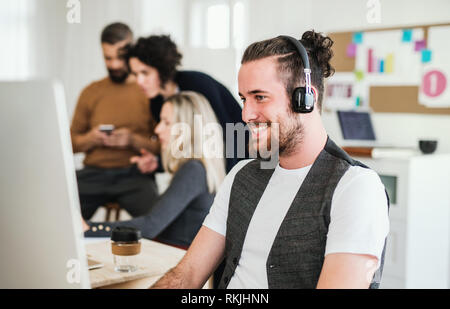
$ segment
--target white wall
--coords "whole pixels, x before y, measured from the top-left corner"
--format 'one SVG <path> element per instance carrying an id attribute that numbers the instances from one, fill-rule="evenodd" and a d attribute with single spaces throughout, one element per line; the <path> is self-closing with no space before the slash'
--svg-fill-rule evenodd
<path id="1" fill-rule="evenodd" d="M 203 72 L 211 76 L 226 86 L 235 97 L 238 98 L 237 79 L 237 70 L 235 65 L 236 61 L 236 52 L 233 48 L 223 49 L 211 49 L 200 47 L 181 46 L 180 49 L 183 55 L 181 70 L 194 70 Z"/>
<path id="2" fill-rule="evenodd" d="M 141 21 L 140 30 L 140 35 L 147 36 L 151 34 L 170 34 L 171 37 L 177 45 L 181 45 L 185 44 L 187 35 L 188 11 L 188 1 L 184 0 L 140 0 L 142 3 Z"/>
<path id="3" fill-rule="evenodd" d="M 343 1 L 321 0 L 314 0 L 312 14 L 313 22 L 313 26 L 323 32 L 336 31 L 343 31 L 370 28 L 377 28 L 423 24 L 446 22 L 450 22 L 450 1 L 446 0 L 380 0 L 381 16 L 381 24 L 368 24 L 366 19 L 367 11 L 367 0 L 347 0 Z"/>
<path id="4" fill-rule="evenodd" d="M 257 41 L 277 36 L 283 34 L 298 37 L 305 31 L 310 29 L 313 21 L 312 13 L 314 1 L 308 0 L 281 0 L 277 1 L 269 0 L 248 0 L 248 44 Z"/>

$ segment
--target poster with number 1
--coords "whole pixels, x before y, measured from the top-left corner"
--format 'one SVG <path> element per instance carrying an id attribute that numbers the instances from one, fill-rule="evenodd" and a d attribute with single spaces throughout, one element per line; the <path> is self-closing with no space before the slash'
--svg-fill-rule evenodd
<path id="1" fill-rule="evenodd" d="M 439 27 L 429 27 L 427 47 L 428 54 L 422 54 L 423 70 L 419 96 L 419 103 L 430 108 L 445 108 L 450 107 L 450 39 L 450 26 L 443 26 Z"/>

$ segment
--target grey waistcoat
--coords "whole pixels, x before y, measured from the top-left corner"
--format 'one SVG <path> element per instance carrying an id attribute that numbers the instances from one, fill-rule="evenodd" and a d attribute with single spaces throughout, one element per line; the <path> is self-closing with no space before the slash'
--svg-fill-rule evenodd
<path id="1" fill-rule="evenodd" d="M 324 260 L 325 249 L 330 216 L 331 203 L 334 191 L 339 181 L 350 166 L 368 167 L 351 158 L 328 137 L 326 145 L 315 161 L 295 197 L 279 229 L 269 254 L 266 267 L 269 288 L 316 288 Z M 231 190 L 229 205 L 226 235 L 225 256 L 225 268 L 218 288 L 226 288 L 238 265 L 248 227 L 256 207 L 275 169 L 260 169 L 260 161 L 254 160 L 244 166 L 236 175 Z M 370 288 L 378 288 L 382 273 L 386 244 L 385 240 L 380 267 L 374 275 Z M 388 212 L 389 202 L 386 208 Z"/>

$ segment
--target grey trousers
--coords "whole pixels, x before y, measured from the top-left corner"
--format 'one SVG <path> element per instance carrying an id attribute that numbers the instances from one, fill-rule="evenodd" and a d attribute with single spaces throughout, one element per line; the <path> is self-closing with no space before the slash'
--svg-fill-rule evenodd
<path id="1" fill-rule="evenodd" d="M 86 166 L 84 169 L 77 171 L 77 179 L 82 215 L 85 220 L 89 220 L 99 207 L 111 202 L 116 202 L 132 216 L 135 217 L 146 214 L 158 197 L 158 193 L 157 188 L 153 174 L 142 174 L 135 165 L 125 168 L 117 168 L 105 169 Z"/>

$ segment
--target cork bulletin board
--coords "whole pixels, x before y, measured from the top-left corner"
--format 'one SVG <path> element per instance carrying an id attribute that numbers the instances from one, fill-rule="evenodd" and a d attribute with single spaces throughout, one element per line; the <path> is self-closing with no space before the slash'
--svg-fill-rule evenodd
<path id="1" fill-rule="evenodd" d="M 410 43 L 409 53 L 416 51 L 412 58 L 403 64 L 403 74 L 393 78 L 394 74 L 386 75 L 389 70 L 389 55 L 379 61 L 377 76 L 371 76 L 373 81 L 368 87 L 365 100 L 372 111 L 376 112 L 397 113 L 442 114 L 450 114 L 450 102 L 448 98 L 450 94 L 450 47 L 448 51 L 441 41 L 450 41 L 446 37 L 442 38 L 442 34 L 450 33 L 450 23 L 443 24 L 423 25 L 366 30 L 353 32 L 337 32 L 328 34 L 334 42 L 333 47 L 334 55 L 331 62 L 335 69 L 337 76 L 348 75 L 346 76 L 358 75 L 358 64 L 361 68 L 361 60 L 356 55 L 356 49 L 358 44 L 369 38 L 374 38 L 373 42 L 379 42 L 379 45 L 387 45 L 395 43 L 394 37 L 400 37 L 399 41 L 404 40 L 398 45 L 401 47 L 395 56 L 390 59 L 396 59 L 398 68 L 403 57 L 402 51 Z M 427 69 L 442 75 L 443 81 L 432 86 L 432 91 L 442 94 L 439 101 L 435 95 L 426 93 L 425 86 Z M 434 32 L 434 43 L 430 44 L 430 33 L 436 29 L 448 32 Z M 371 69 L 369 64 L 366 72 L 359 74 L 367 76 Z M 432 66 L 444 68 L 438 73 L 434 70 Z M 431 96 L 425 99 L 423 93 Z M 410 75 L 417 75 L 414 80 Z M 367 62 L 367 58 L 362 60 Z"/>

